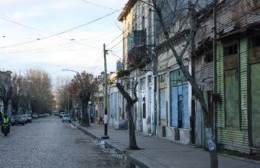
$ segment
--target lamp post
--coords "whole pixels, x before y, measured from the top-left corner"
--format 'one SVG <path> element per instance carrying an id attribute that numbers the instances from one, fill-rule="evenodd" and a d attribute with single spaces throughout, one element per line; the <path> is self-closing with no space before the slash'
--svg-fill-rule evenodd
<path id="1" fill-rule="evenodd" d="M 104 83 L 105 90 L 104 95 L 104 135 L 100 138 L 103 139 L 109 139 L 109 136 L 107 134 L 108 121 L 107 110 L 107 70 L 106 55 L 107 51 L 105 47 L 105 43 L 103 46 L 104 58 Z"/>
<path id="2" fill-rule="evenodd" d="M 31 106 L 32 108 L 31 103 L 31 98 L 30 100 L 31 93 L 30 95 L 31 89 L 31 83 L 32 81 L 28 79 L 27 81 L 28 89 L 27 91 L 28 93 L 27 97 L 28 95 L 28 115 L 32 116 L 31 115 L 32 113 L 32 109 Z"/>
<path id="3" fill-rule="evenodd" d="M 74 72 L 78 74 L 80 72 L 70 69 L 62 69 L 62 71 L 69 71 Z"/>

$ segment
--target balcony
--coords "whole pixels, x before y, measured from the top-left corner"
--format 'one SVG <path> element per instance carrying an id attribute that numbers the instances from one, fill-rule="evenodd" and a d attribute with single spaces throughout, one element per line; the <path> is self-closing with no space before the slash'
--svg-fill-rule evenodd
<path id="1" fill-rule="evenodd" d="M 148 56 L 147 51 L 146 38 L 146 34 L 144 30 L 135 30 L 129 35 L 127 40 L 128 44 L 128 50 L 127 65 L 129 70 L 135 69 L 136 68 L 140 68 L 144 66 L 150 61 L 151 61 Z"/>

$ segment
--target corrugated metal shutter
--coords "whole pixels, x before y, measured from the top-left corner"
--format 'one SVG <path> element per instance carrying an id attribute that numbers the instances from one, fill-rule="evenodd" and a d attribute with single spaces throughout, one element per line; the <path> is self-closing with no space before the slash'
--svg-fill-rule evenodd
<path id="1" fill-rule="evenodd" d="M 224 102 L 223 104 L 224 98 L 224 71 L 223 54 L 223 47 L 221 43 L 219 41 L 217 44 L 216 65 L 217 81 L 217 92 L 219 95 L 221 100 L 222 100 L 221 102 L 217 104 L 217 119 L 218 123 L 217 126 L 220 127 L 225 127 L 225 121 L 224 106 Z"/>
<path id="2" fill-rule="evenodd" d="M 247 46 L 248 39 L 244 39 L 240 41 L 240 68 L 241 86 L 241 128 L 244 129 L 248 129 L 248 106 L 247 85 L 248 81 L 247 64 L 248 66 L 247 59 L 248 61 L 247 52 L 248 44 Z"/>

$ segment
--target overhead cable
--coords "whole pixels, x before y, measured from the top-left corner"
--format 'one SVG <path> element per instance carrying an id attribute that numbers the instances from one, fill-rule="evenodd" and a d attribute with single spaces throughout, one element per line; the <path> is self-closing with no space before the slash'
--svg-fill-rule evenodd
<path id="1" fill-rule="evenodd" d="M 80 28 L 88 25 L 105 18 L 121 10 L 122 9 L 115 11 L 114 11 L 110 13 L 98 18 L 86 23 L 70 28 L 61 32 L 57 33 L 47 36 L 43 37 L 28 41 L 18 43 L 4 46 L 0 46 L 0 48 L 6 48 L 19 46 L 31 43 L 36 42 L 40 40 L 43 40 L 58 36 L 62 34 L 64 34 Z"/>

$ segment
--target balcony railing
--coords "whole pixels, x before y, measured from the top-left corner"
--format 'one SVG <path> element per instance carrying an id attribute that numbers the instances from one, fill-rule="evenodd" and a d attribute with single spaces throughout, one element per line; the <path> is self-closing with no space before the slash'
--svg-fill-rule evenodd
<path id="1" fill-rule="evenodd" d="M 127 63 L 128 69 L 134 69 L 138 67 L 144 66 L 150 59 L 148 57 L 147 53 L 146 36 L 146 32 L 143 30 L 134 30 L 128 37 L 128 52 Z"/>

